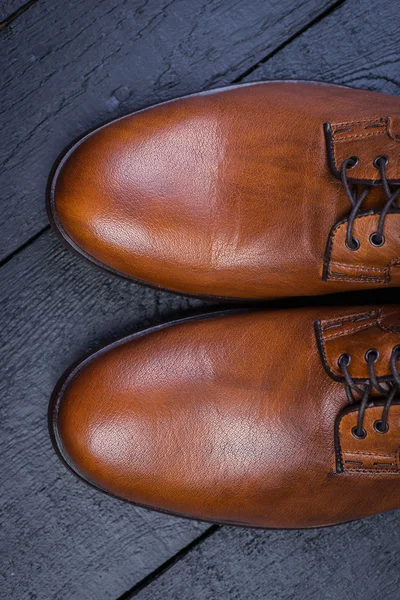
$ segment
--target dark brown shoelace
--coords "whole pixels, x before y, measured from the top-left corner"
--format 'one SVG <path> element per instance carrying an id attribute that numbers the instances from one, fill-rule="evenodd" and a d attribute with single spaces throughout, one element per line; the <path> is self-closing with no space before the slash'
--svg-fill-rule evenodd
<path id="1" fill-rule="evenodd" d="M 338 362 L 339 366 L 342 371 L 345 381 L 344 383 L 348 400 L 350 404 L 359 404 L 359 410 L 357 424 L 352 430 L 353 436 L 359 439 L 364 439 L 367 434 L 363 426 L 364 420 L 365 412 L 371 400 L 371 394 L 374 389 L 386 400 L 384 405 L 381 419 L 374 422 L 374 428 L 378 433 L 385 434 L 389 429 L 388 419 L 390 407 L 396 398 L 400 399 L 400 374 L 397 363 L 400 359 L 400 345 L 394 347 L 391 354 L 390 365 L 392 373 L 389 379 L 382 384 L 379 382 L 375 372 L 375 364 L 379 357 L 379 352 L 374 349 L 369 350 L 365 355 L 365 359 L 368 365 L 369 379 L 362 385 L 357 384 L 349 374 L 348 368 L 352 357 L 348 354 L 342 354 Z"/>
<path id="2" fill-rule="evenodd" d="M 366 185 L 360 192 L 356 185 L 351 185 L 348 179 L 347 171 L 355 167 L 358 162 L 358 157 L 352 156 L 343 161 L 341 168 L 341 177 L 344 188 L 352 208 L 348 219 L 348 223 L 346 239 L 346 246 L 353 251 L 359 250 L 360 242 L 353 234 L 354 223 L 370 190 L 373 185 Z M 388 163 L 388 158 L 384 156 L 378 156 L 373 163 L 380 173 L 381 177 L 381 185 L 383 186 L 387 200 L 381 213 L 377 230 L 370 237 L 370 243 L 375 247 L 381 247 L 385 244 L 384 227 L 386 218 L 391 208 L 395 207 L 395 204 L 400 195 L 400 186 L 396 186 L 393 190 L 388 181 L 386 170 Z"/>

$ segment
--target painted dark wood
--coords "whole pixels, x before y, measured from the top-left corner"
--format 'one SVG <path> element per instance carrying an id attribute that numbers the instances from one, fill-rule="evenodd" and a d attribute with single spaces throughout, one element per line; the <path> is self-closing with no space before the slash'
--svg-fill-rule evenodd
<path id="1" fill-rule="evenodd" d="M 398 29 L 395 14 L 395 5 L 392 0 L 382 0 L 378 2 L 369 2 L 365 0 L 347 0 L 344 4 L 315 26 L 309 29 L 281 51 L 252 72 L 247 81 L 265 80 L 274 78 L 289 79 L 311 79 L 353 86 L 396 95 L 400 95 L 400 59 L 399 44 L 396 33 Z"/>
<path id="2" fill-rule="evenodd" d="M 28 2 L 28 0 L 25 3 L 24 0 L 1 0 L 0 5 L 0 28 L 3 21 L 10 17 L 11 15 L 15 15 L 15 13 L 23 8 Z"/>
<path id="3" fill-rule="evenodd" d="M 400 514 L 393 513 L 338 527 L 305 531 L 260 531 L 226 527 L 219 530 L 197 547 L 160 577 L 134 596 L 138 600 L 191 600 L 195 599 L 254 600 L 380 600 L 399 598 L 399 583 L 398 556 L 400 549 Z"/>
<path id="4" fill-rule="evenodd" d="M 309 1 L 192 2 L 151 0 L 132 3 L 124 0 L 56 2 L 39 2 L 0 33 L 4 69 L 0 72 L 2 95 L 0 122 L 2 130 L 2 159 L 7 161 L 0 176 L 3 198 L 3 256 L 37 233 L 46 223 L 43 207 L 46 176 L 56 155 L 74 136 L 105 120 L 159 100 L 221 84 L 227 84 L 260 62 L 246 79 L 294 78 L 319 79 L 398 94 L 400 77 L 395 3 L 388 1 L 349 0 L 266 61 L 261 62 L 333 2 Z M 22 599 L 99 600 L 119 597 L 206 530 L 207 525 L 171 518 L 132 507 L 95 492 L 68 473 L 55 456 L 47 435 L 46 414 L 49 395 L 58 377 L 70 363 L 89 350 L 142 327 L 215 307 L 213 303 L 190 300 L 132 285 L 95 270 L 67 252 L 50 232 L 46 232 L 0 269 L 0 296 L 3 312 L 0 390 L 0 469 L 3 477 L 0 489 L 0 597 Z M 399 517 L 395 513 L 332 529 L 306 532 L 261 532 L 224 528 L 213 534 L 156 580 L 149 579 L 139 598 L 191 599 L 288 598 L 318 600 L 398 598 Z M 396 300 L 396 290 L 386 294 L 360 294 L 352 301 Z M 303 302 L 348 301 L 340 297 Z"/>
<path id="5" fill-rule="evenodd" d="M 335 0 L 305 0 L 299 3 L 288 0 L 273 1 L 257 0 L 240 1 L 208 0 L 189 2 L 182 0 L 145 0 L 134 2 L 127 0 L 113 0 L 93 1 L 56 0 L 52 2 L 38 2 L 6 28 L 0 31 L 2 105 L 0 111 L 0 128 L 4 142 L 0 147 L 0 187 L 3 199 L 3 215 L 0 233 L 0 260 L 17 248 L 46 225 L 44 198 L 47 178 L 52 165 L 60 151 L 77 136 L 102 122 L 143 106 L 171 97 L 230 82 L 279 46 L 327 8 L 335 4 Z"/>
<path id="6" fill-rule="evenodd" d="M 0 390 L 0 469 L 1 475 L 0 498 L 0 580 L 1 598 L 76 600 L 99 600 L 117 597 L 201 533 L 207 526 L 139 509 L 95 491 L 68 472 L 55 455 L 48 436 L 46 413 L 52 388 L 66 367 L 88 351 L 124 334 L 185 312 L 199 310 L 203 303 L 129 284 L 92 268 L 67 252 L 49 231 L 0 270 L 0 300 L 3 313 Z"/>

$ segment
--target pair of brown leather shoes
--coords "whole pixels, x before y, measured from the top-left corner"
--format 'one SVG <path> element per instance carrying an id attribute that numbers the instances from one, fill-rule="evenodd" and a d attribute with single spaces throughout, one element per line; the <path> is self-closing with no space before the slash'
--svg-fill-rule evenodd
<path id="1" fill-rule="evenodd" d="M 400 307 L 374 306 L 257 311 L 234 310 L 179 321 L 134 334 L 99 351 L 66 373 L 54 392 L 50 412 L 52 432 L 61 457 L 77 475 L 101 490 L 149 508 L 210 521 L 261 527 L 305 527 L 335 524 L 400 507 Z M 185 294 L 240 299 L 262 299 L 388 287 L 400 284 L 400 99 L 382 94 L 316 83 L 272 82 L 229 87 L 168 102 L 117 120 L 87 135 L 68 152 L 57 168 L 49 201 L 49 218 L 67 246 L 96 265 L 127 279 Z"/>

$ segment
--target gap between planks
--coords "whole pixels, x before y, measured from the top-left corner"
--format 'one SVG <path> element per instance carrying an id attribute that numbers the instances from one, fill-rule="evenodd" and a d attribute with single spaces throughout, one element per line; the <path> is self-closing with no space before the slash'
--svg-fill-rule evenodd
<path id="1" fill-rule="evenodd" d="M 0 22 L 0 30 L 4 29 L 5 28 L 11 24 L 11 23 L 35 4 L 39 1 L 37 0 L 30 0 L 24 4 L 18 9 L 12 13 L 7 17 Z"/>

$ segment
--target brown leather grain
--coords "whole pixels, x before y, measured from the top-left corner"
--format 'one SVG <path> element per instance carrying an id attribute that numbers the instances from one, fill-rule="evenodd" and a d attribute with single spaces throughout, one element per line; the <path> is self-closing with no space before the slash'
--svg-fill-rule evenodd
<path id="1" fill-rule="evenodd" d="M 330 374 L 321 351 L 321 334 L 326 345 L 341 341 L 341 346 L 331 350 L 333 363 L 340 351 L 351 355 L 352 376 L 364 375 L 361 366 L 369 348 L 380 348 L 384 375 L 390 375 L 386 357 L 399 342 L 400 306 L 356 308 L 315 308 L 277 311 L 231 312 L 177 322 L 123 339 L 86 360 L 68 374 L 54 396 L 51 414 L 55 439 L 62 456 L 76 473 L 102 490 L 144 506 L 199 519 L 261 527 L 309 527 L 344 522 L 400 507 L 400 471 L 398 461 L 400 442 L 400 410 L 395 403 L 390 407 L 388 434 L 373 433 L 373 424 L 382 414 L 382 406 L 372 407 L 381 400 L 375 397 L 365 416 L 366 439 L 353 440 L 351 430 L 357 420 L 358 405 L 352 405 L 350 414 L 343 380 Z M 386 457 L 391 467 L 376 467 Z M 362 469 L 348 461 L 363 463 Z"/>
<path id="2" fill-rule="evenodd" d="M 400 99 L 384 94 L 320 84 L 292 82 L 270 82 L 231 87 L 167 102 L 115 121 L 88 135 L 69 152 L 60 164 L 53 182 L 49 212 L 54 225 L 67 244 L 94 263 L 126 277 L 184 293 L 240 298 L 261 298 L 330 293 L 398 284 L 399 230 L 398 215 L 388 214 L 385 226 L 387 246 L 371 248 L 367 234 L 360 233 L 361 248 L 356 252 L 345 254 L 340 229 L 332 250 L 332 261 L 345 265 L 346 277 L 324 276 L 324 256 L 333 226 L 349 216 L 350 206 L 341 183 L 330 170 L 324 123 L 335 125 L 335 151 L 341 155 L 360 152 L 359 168 L 362 176 L 378 173 L 371 165 L 373 155 L 389 154 L 388 175 L 397 177 L 400 167 L 399 121 Z M 383 130 L 368 129 L 368 137 L 342 140 L 338 124 L 375 121 Z M 375 186 L 365 202 L 363 210 L 381 211 L 386 200 L 381 186 Z"/>

